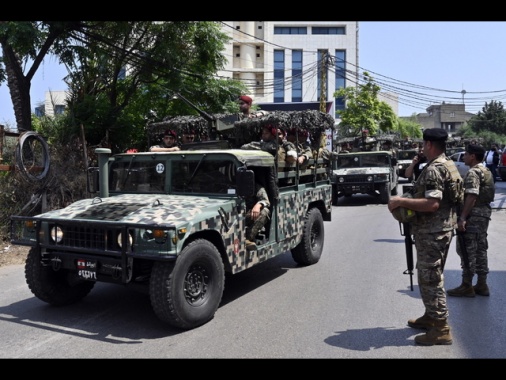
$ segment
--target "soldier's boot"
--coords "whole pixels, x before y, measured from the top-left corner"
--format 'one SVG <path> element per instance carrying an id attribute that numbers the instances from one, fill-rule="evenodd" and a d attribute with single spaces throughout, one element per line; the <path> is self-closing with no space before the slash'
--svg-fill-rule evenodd
<path id="1" fill-rule="evenodd" d="M 437 345 L 452 345 L 452 338 L 449 326 L 446 319 L 442 320 L 437 320 L 434 322 L 434 326 L 430 327 L 426 333 L 415 337 L 415 342 L 420 345 L 428 346 Z"/>
<path id="2" fill-rule="evenodd" d="M 475 297 L 475 291 L 472 285 L 472 277 L 467 276 L 463 276 L 462 278 L 462 282 L 460 286 L 456 288 L 447 290 L 447 294 L 451 296 L 460 297 Z"/>
<path id="3" fill-rule="evenodd" d="M 477 284 L 473 287 L 475 294 L 477 294 L 483 296 L 489 296 L 490 292 L 488 286 L 486 282 L 487 276 L 485 275 L 478 275 L 478 279 Z"/>
<path id="4" fill-rule="evenodd" d="M 408 326 L 413 328 L 426 330 L 434 326 L 435 320 L 427 315 L 425 312 L 424 315 L 416 319 L 411 319 L 407 321 Z"/>

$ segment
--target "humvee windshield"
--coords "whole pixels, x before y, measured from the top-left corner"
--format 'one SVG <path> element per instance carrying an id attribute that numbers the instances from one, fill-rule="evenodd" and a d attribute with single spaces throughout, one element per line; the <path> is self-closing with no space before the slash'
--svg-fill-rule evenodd
<path id="1" fill-rule="evenodd" d="M 138 160 L 134 156 L 129 160 L 114 161 L 111 165 L 110 186 L 110 192 L 127 193 L 131 192 L 140 193 L 186 193 L 235 194 L 235 172 L 236 168 L 234 162 L 230 160 L 215 159 L 204 156 L 188 158 L 180 157 L 168 160 L 164 159 L 156 160 Z"/>
<path id="2" fill-rule="evenodd" d="M 400 160 L 411 160 L 415 157 L 418 152 L 418 150 L 399 150 L 397 154 L 397 158 Z"/>
<path id="3" fill-rule="evenodd" d="M 338 157 L 337 166 L 339 168 L 349 168 L 372 167 L 379 167 L 390 166 L 390 159 L 389 155 L 385 154 L 363 155 L 354 155 L 352 152 L 347 154 L 343 154 Z"/>

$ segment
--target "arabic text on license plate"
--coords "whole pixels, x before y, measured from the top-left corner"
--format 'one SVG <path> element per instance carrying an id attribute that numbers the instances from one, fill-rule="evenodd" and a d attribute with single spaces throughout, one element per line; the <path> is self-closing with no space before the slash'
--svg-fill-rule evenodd
<path id="1" fill-rule="evenodd" d="M 78 259 L 77 262 L 78 276 L 83 279 L 88 280 L 96 281 L 97 279 L 96 273 L 97 265 L 96 261 L 87 260 L 83 259 Z"/>

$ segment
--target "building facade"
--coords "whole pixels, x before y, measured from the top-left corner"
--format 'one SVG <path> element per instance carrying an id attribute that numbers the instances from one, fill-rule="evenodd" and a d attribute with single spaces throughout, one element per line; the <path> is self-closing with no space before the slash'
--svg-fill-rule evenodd
<path id="1" fill-rule="evenodd" d="M 475 114 L 465 111 L 465 104 L 451 104 L 443 102 L 441 105 L 431 105 L 426 109 L 427 113 L 420 113 L 416 115 L 417 121 L 422 125 L 423 129 L 434 128 L 440 128 L 445 129 L 450 137 L 455 136 L 456 132 Z M 411 117 L 405 117 L 408 119 Z"/>
<path id="2" fill-rule="evenodd" d="M 225 49 L 224 55 L 230 58 L 224 70 L 218 73 L 220 76 L 236 79 L 246 84 L 255 103 L 296 103 L 333 101 L 330 112 L 337 120 L 339 110 L 344 109 L 344 100 L 332 98 L 335 91 L 343 87 L 358 85 L 358 40 L 359 26 L 357 21 L 225 21 L 222 28 L 231 38 L 231 42 Z"/>

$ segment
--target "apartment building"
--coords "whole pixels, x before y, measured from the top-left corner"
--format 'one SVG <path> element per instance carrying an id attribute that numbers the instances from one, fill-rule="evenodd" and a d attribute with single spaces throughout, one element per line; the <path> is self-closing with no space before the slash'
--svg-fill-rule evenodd
<path id="1" fill-rule="evenodd" d="M 224 21 L 222 29 L 233 39 L 223 53 L 229 58 L 228 63 L 224 70 L 219 72 L 220 76 L 239 80 L 247 85 L 255 103 L 316 103 L 329 102 L 331 108 L 329 112 L 337 118 L 339 110 L 344 109 L 344 100 L 333 98 L 333 93 L 339 88 L 358 85 L 358 44 L 359 26 L 357 21 Z"/>
<path id="2" fill-rule="evenodd" d="M 62 114 L 65 110 L 66 106 L 67 91 L 45 91 L 45 98 L 44 102 L 35 107 L 35 112 L 34 110 L 36 116 L 54 116 L 58 114 Z"/>

